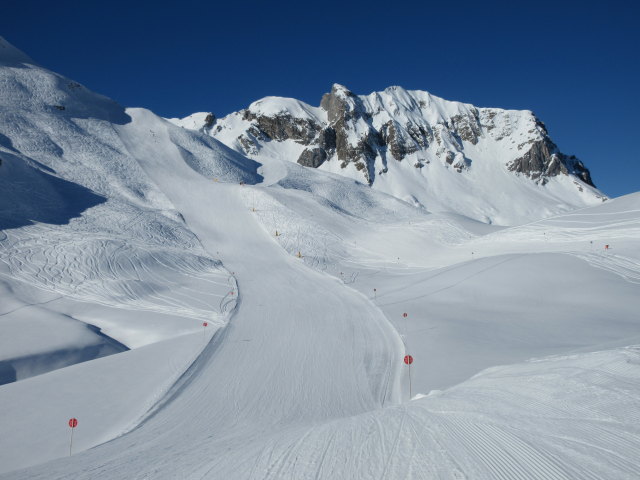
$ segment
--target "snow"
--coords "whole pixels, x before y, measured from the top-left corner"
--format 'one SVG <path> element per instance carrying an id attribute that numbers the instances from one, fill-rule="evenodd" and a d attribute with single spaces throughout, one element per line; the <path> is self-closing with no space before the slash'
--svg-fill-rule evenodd
<path id="1" fill-rule="evenodd" d="M 475 109 L 474 105 L 452 101 L 448 101 L 424 91 L 416 90 L 409 91 L 399 86 L 392 86 L 381 92 L 374 92 L 366 96 L 361 97 L 368 110 L 383 113 L 377 114 L 374 125 L 380 126 L 389 121 L 393 121 L 403 124 L 410 120 L 417 124 L 427 123 L 434 125 L 447 120 L 454 116 L 472 113 Z"/>
<path id="2" fill-rule="evenodd" d="M 325 111 L 318 107 L 313 107 L 301 101 L 295 99 L 282 97 L 266 97 L 253 103 L 249 106 L 248 110 L 253 113 L 269 116 L 283 115 L 287 114 L 297 118 L 304 118 L 316 120 L 318 119 L 326 121 L 327 116 Z"/>
<path id="3" fill-rule="evenodd" d="M 445 100 L 427 92 L 393 87 L 364 96 L 354 95 L 343 86 L 335 84 L 332 91 L 346 102 L 347 109 L 353 112 L 366 112 L 348 123 L 346 132 L 348 144 L 355 148 L 372 128 L 382 131 L 385 125 L 393 125 L 409 147 L 415 147 L 415 152 L 409 154 L 401 161 L 394 159 L 388 151 L 376 157 L 372 188 L 433 212 L 453 212 L 487 223 L 507 226 L 535 220 L 574 209 L 601 203 L 607 196 L 573 176 L 559 175 L 548 179 L 548 183 L 541 185 L 531 179 L 507 170 L 508 163 L 523 156 L 533 142 L 543 139 L 543 128 L 531 111 L 522 111 L 475 107 L 469 104 Z M 306 146 L 291 139 L 278 141 L 256 135 L 256 125 L 240 111 L 218 119 L 210 134 L 231 148 L 267 165 L 274 159 L 284 159 L 295 163 Z M 295 99 L 278 97 L 266 97 L 251 104 L 247 111 L 255 115 L 272 116 L 286 115 L 322 126 L 328 125 L 327 112 L 322 108 L 313 107 Z M 353 162 L 346 166 L 334 155 L 322 164 L 318 169 L 365 182 L 363 172 L 357 170 Z M 453 122 L 467 123 L 476 118 L 482 127 L 477 143 L 462 139 L 448 131 Z M 427 146 L 420 145 L 401 130 L 408 124 L 419 127 L 434 136 Z M 200 129 L 203 123 L 197 121 L 192 128 L 186 118 L 181 124 L 187 128 Z M 456 159 L 450 164 L 445 160 L 449 154 Z M 455 165 L 465 165 L 459 172 Z M 193 118 L 202 118 L 202 114 L 194 114 Z"/>
<path id="4" fill-rule="evenodd" d="M 197 332 L 85 363 L 81 363 L 25 380 L 3 386 L 0 390 L 0 418 L 2 426 L 2 471 L 8 471 L 69 455 L 69 429 L 65 421 L 72 417 L 78 418 L 79 426 L 74 438 L 74 451 L 79 452 L 108 441 L 135 427 L 152 406 L 167 392 L 194 360 L 203 347 L 203 333 Z M 208 332 L 206 340 L 211 338 Z"/>
<path id="5" fill-rule="evenodd" d="M 207 135 L 159 118 L 146 109 L 125 109 L 83 88 L 68 90 L 69 80 L 32 65 L 0 67 L 0 294 L 0 365 L 20 366 L 20 379 L 0 386 L 0 479 L 108 478 L 201 479 L 440 478 L 521 479 L 636 478 L 640 467 L 640 318 L 640 192 L 576 211 L 565 202 L 561 185 L 544 197 L 551 217 L 528 222 L 537 194 L 524 195 L 517 225 L 506 228 L 477 220 L 488 208 L 473 209 L 467 183 L 460 181 L 436 214 L 401 197 L 416 189 L 391 182 L 383 189 L 371 188 L 343 175 L 301 167 L 290 160 L 293 144 L 252 161 Z M 108 344 L 121 353 L 74 358 L 71 352 Z M 506 176 L 496 184 L 508 192 L 527 192 L 526 180 Z M 69 458 L 69 417 L 78 417 L 73 453 Z M 72 108 L 62 111 L 48 108 L 48 98 L 63 98 Z M 410 103 L 415 94 L 395 89 L 394 100 Z M 401 359 L 412 354 L 410 396 L 408 368 Z M 15 89 L 31 101 L 12 103 Z M 61 359 L 41 369 L 42 359 Z"/>
<path id="6" fill-rule="evenodd" d="M 199 130 L 204 126 L 206 118 L 212 113 L 208 112 L 197 112 L 181 119 L 179 118 L 172 118 L 166 119 L 170 122 L 179 127 L 188 129 L 193 130 Z"/>
<path id="7" fill-rule="evenodd" d="M 34 64 L 33 60 L 24 53 L 9 43 L 4 38 L 0 37 L 0 62 L 6 65 L 27 63 L 28 64 Z"/>

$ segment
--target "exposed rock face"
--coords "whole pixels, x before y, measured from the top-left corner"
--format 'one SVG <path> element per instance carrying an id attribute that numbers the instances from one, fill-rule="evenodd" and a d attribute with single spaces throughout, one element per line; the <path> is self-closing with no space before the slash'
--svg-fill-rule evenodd
<path id="1" fill-rule="evenodd" d="M 393 158 L 397 160 L 401 160 L 409 154 L 414 153 L 418 148 L 416 144 L 417 142 L 409 142 L 403 134 L 403 130 L 398 127 L 393 121 L 388 121 L 383 126 L 381 130 L 381 145 L 386 145 Z M 425 146 L 428 145 L 428 141 L 425 141 Z"/>
<path id="2" fill-rule="evenodd" d="M 216 122 L 216 118 L 214 114 L 210 113 L 205 117 L 204 124 L 204 128 L 207 129 L 211 129 L 215 123 Z"/>
<path id="3" fill-rule="evenodd" d="M 318 140 L 319 147 L 328 152 L 334 152 L 336 149 L 336 132 L 333 127 L 327 127 L 321 131 L 319 135 Z"/>
<path id="4" fill-rule="evenodd" d="M 249 121 L 255 121 L 257 127 L 262 134 L 272 140 L 281 141 L 292 139 L 297 142 L 306 145 L 310 144 L 323 127 L 308 119 L 303 119 L 295 118 L 288 114 L 276 115 L 272 117 L 261 115 L 257 115 L 249 110 L 244 110 L 243 119 Z"/>
<path id="5" fill-rule="evenodd" d="M 298 159 L 298 163 L 304 166 L 316 168 L 320 166 L 327 158 L 327 154 L 324 149 L 319 147 L 313 148 L 306 148 L 302 153 Z"/>
<path id="6" fill-rule="evenodd" d="M 478 140 L 482 133 L 480 124 L 478 111 L 474 109 L 473 110 L 470 115 L 466 116 L 462 115 L 457 115 L 453 116 L 447 126 L 452 133 L 456 135 L 462 140 L 467 141 L 474 145 L 478 144 Z"/>
<path id="7" fill-rule="evenodd" d="M 474 149 L 490 143 L 499 144 L 500 155 L 504 157 L 503 164 L 509 171 L 529 177 L 540 185 L 545 185 L 549 178 L 561 175 L 573 175 L 587 184 L 593 186 L 589 172 L 577 158 L 562 154 L 548 136 L 545 126 L 531 112 L 481 108 L 456 102 L 449 102 L 421 91 L 407 91 L 397 86 L 365 96 L 356 95 L 343 86 L 337 84 L 322 97 L 319 109 L 292 99 L 280 99 L 269 97 L 253 104 L 247 109 L 220 120 L 212 134 L 216 137 L 225 127 L 225 119 L 235 116 L 241 118 L 245 126 L 235 141 L 246 155 L 257 154 L 266 143 L 292 141 L 304 147 L 299 151 L 297 163 L 314 169 L 335 158 L 342 168 L 355 167 L 370 185 L 375 181 L 375 176 L 386 172 L 390 161 L 401 162 L 409 156 L 411 164 L 425 173 L 432 160 L 453 172 L 464 174 L 474 168 Z M 236 119 L 228 124 L 238 125 Z"/>
<path id="8" fill-rule="evenodd" d="M 589 185 L 594 186 L 590 176 L 589 170 L 574 156 L 567 156 L 559 152 L 558 148 L 547 136 L 540 140 L 532 141 L 528 151 L 522 156 L 508 163 L 509 170 L 527 175 L 529 177 L 539 182 L 546 183 L 548 178 L 562 174 L 567 175 L 571 174 L 576 176 Z"/>

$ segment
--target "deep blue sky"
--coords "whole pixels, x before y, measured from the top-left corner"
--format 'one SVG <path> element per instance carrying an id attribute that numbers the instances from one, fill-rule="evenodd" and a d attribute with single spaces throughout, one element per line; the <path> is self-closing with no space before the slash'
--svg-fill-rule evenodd
<path id="1" fill-rule="evenodd" d="M 591 170 L 596 185 L 612 197 L 640 190 L 639 132 L 640 128 L 640 32 L 636 2 L 488 1 L 427 2 L 391 1 L 380 2 L 288 1 L 195 2 L 190 0 L 145 2 L 111 0 L 106 2 L 4 0 L 0 20 L 0 34 L 40 63 L 126 105 L 146 107 L 163 116 L 183 116 L 198 111 L 211 111 L 220 117 L 266 95 L 291 96 L 315 105 L 334 82 L 342 83 L 359 95 L 394 85 L 425 90 L 442 97 L 485 106 L 533 110 L 546 124 L 554 140 L 565 153 L 578 155 Z"/>

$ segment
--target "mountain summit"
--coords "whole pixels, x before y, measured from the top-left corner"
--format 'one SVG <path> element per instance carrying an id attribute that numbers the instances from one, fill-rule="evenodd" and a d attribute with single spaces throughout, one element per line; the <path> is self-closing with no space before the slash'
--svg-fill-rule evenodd
<path id="1" fill-rule="evenodd" d="M 253 103 L 247 108 L 218 119 L 211 114 L 199 113 L 173 122 L 186 128 L 201 130 L 247 156 L 266 162 L 273 158 L 286 159 L 307 167 L 324 169 L 367 183 L 375 188 L 432 211 L 453 211 L 488 223 L 511 224 L 538 218 L 604 201 L 606 197 L 595 188 L 588 169 L 576 157 L 563 154 L 550 138 L 544 125 L 532 112 L 478 107 L 468 104 L 444 100 L 425 91 L 410 91 L 396 85 L 368 95 L 356 95 L 344 86 L 335 83 L 330 92 L 323 95 L 318 108 L 291 98 L 267 97 Z"/>

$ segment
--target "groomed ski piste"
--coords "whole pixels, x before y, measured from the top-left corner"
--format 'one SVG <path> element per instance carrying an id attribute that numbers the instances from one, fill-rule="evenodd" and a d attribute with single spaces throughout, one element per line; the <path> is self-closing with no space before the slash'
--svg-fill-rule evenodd
<path id="1" fill-rule="evenodd" d="M 490 226 L 455 214 L 427 212 L 347 178 L 275 158 L 258 163 L 241 156 L 208 136 L 182 129 L 143 109 L 125 109 L 37 65 L 1 40 L 0 95 L 0 367 L 0 479 L 637 479 L 640 461 L 640 193 L 526 224 L 507 227 Z M 68 418 L 78 418 L 70 454 Z M 415 358 L 410 368 L 402 361 L 407 354 Z"/>

